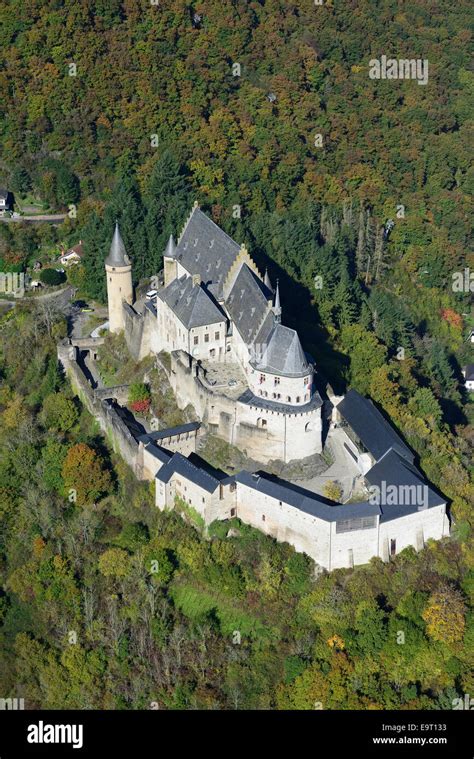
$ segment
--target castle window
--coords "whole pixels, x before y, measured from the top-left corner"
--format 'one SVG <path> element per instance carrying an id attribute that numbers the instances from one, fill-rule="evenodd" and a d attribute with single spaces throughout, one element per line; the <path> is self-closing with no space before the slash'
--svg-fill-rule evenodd
<path id="1" fill-rule="evenodd" d="M 235 517 L 236 513 L 236 509 L 235 508 L 231 508 L 231 509 L 230 513 L 231 517 Z"/>
<path id="2" fill-rule="evenodd" d="M 266 427 L 267 425 L 267 421 L 266 419 L 262 419 L 262 427 Z"/>
<path id="3" fill-rule="evenodd" d="M 260 378 L 259 379 L 260 383 L 265 382 L 266 376 L 265 374 L 260 374 Z"/>
<path id="4" fill-rule="evenodd" d="M 198 336 L 194 336 L 193 341 L 194 345 L 198 345 L 199 341 L 199 337 Z"/>
<path id="5" fill-rule="evenodd" d="M 202 503 L 205 503 L 205 497 L 202 497 Z"/>
<path id="6" fill-rule="evenodd" d="M 209 334 L 205 334 L 204 338 L 204 342 L 207 343 L 209 342 Z"/>
<path id="7" fill-rule="evenodd" d="M 296 403 L 299 403 L 300 401 L 300 396 L 297 396 L 296 399 Z"/>
<path id="8" fill-rule="evenodd" d="M 274 380 L 274 384 L 275 386 L 280 384 L 280 379 L 279 377 L 275 377 Z"/>
<path id="9" fill-rule="evenodd" d="M 262 515 L 262 521 L 265 522 L 265 515 Z"/>
<path id="10" fill-rule="evenodd" d="M 291 403 L 291 398 L 292 397 L 288 396 L 287 395 L 286 400 L 288 403 Z"/>
<path id="11" fill-rule="evenodd" d="M 220 332 L 215 332 L 215 340 L 218 341 L 219 341 L 220 337 Z"/>
<path id="12" fill-rule="evenodd" d="M 304 384 L 307 384 L 309 381 L 309 377 L 305 377 L 307 378 L 304 378 Z"/>

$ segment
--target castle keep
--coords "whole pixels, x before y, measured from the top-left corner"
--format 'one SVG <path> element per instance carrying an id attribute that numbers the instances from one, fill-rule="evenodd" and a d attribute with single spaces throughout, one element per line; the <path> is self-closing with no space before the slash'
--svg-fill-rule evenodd
<path id="1" fill-rule="evenodd" d="M 262 277 L 244 245 L 240 246 L 195 205 L 176 244 L 171 235 L 164 256 L 164 285 L 158 291 L 156 299 L 147 303 L 141 314 L 131 304 L 132 275 L 130 263 L 117 226 L 106 265 L 111 332 L 124 330 L 129 349 L 136 358 L 163 352 L 171 354 L 172 368 L 171 383 L 181 409 L 192 403 L 202 421 L 219 437 L 243 450 L 249 456 L 265 463 L 272 460 L 291 461 L 306 458 L 322 450 L 321 399 L 313 384 L 314 365 L 303 349 L 296 331 L 283 325 L 279 286 L 273 288 L 267 273 Z"/>

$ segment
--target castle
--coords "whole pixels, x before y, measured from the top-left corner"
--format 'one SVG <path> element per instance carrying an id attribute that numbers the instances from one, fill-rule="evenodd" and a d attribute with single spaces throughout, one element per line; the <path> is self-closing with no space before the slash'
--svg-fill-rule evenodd
<path id="1" fill-rule="evenodd" d="M 132 272 L 130 263 L 117 224 L 106 264 L 110 332 L 124 331 L 129 348 L 136 358 L 163 352 L 171 354 L 175 380 L 172 384 L 178 405 L 184 409 L 189 403 L 214 434 L 244 451 L 248 456 L 264 463 L 274 460 L 286 462 L 304 459 L 322 451 L 321 397 L 314 387 L 314 364 L 302 348 L 297 332 L 283 325 L 279 286 L 273 288 L 267 273 L 262 277 L 245 246 L 239 246 L 195 204 L 177 242 L 170 236 L 164 255 L 164 286 L 158 290 L 156 301 L 147 302 L 142 314 L 133 308 Z"/>
<path id="2" fill-rule="evenodd" d="M 322 451 L 321 397 L 314 388 L 314 364 L 304 352 L 297 333 L 283 325 L 279 287 L 273 288 L 267 273 L 262 277 L 245 247 L 237 244 L 206 216 L 195 204 L 176 244 L 171 235 L 164 256 L 164 279 L 155 299 L 147 301 L 142 310 L 133 306 L 132 267 L 117 224 L 106 264 L 110 332 L 123 332 L 134 358 L 165 352 L 171 356 L 167 375 L 180 408 L 192 405 L 200 420 L 175 428 L 135 436 L 126 430 L 127 458 L 139 478 L 155 481 L 155 501 L 159 509 L 176 508 L 195 514 L 206 524 L 235 517 L 309 555 L 320 566 L 328 570 L 364 564 L 375 556 L 387 561 L 409 545 L 420 551 L 428 539 L 440 539 L 450 534 L 445 498 L 434 490 L 416 467 L 414 454 L 373 403 L 352 389 L 342 398 L 333 398 L 331 429 L 337 429 L 342 446 L 364 481 L 365 499 L 356 503 L 335 503 L 315 493 L 263 472 L 242 471 L 230 476 L 211 467 L 196 454 L 196 442 L 202 426 L 260 462 L 300 460 Z M 121 427 L 112 407 L 108 407 L 104 430 L 114 418 L 115 434 Z M 62 348 L 59 357 L 77 379 L 77 371 Z"/>

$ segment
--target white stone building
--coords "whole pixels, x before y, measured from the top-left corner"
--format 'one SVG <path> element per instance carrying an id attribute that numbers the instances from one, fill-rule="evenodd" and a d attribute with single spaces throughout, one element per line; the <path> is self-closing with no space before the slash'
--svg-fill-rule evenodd
<path id="1" fill-rule="evenodd" d="M 180 408 L 192 404 L 203 422 L 211 425 L 214 433 L 228 442 L 240 446 L 249 456 L 265 463 L 274 459 L 288 461 L 309 457 L 322 451 L 321 399 L 314 387 L 314 365 L 303 350 L 297 332 L 283 325 L 279 287 L 272 288 L 268 274 L 262 277 L 244 245 L 240 246 L 221 229 L 195 204 L 176 244 L 171 235 L 164 254 L 164 285 L 158 291 L 155 303 L 148 302 L 142 314 L 132 307 L 132 281 L 131 266 L 117 227 L 106 264 L 110 328 L 112 332 L 123 330 L 131 351 L 139 359 L 150 353 L 170 353 L 172 358 L 171 382 Z M 209 367 L 224 375 L 234 367 L 236 378 L 228 382 L 209 381 Z"/>

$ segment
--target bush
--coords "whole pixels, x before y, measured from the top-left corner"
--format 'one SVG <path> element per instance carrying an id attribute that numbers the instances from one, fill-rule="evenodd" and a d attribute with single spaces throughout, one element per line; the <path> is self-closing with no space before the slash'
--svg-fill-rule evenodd
<path id="1" fill-rule="evenodd" d="M 132 410 L 139 413 L 147 413 L 149 410 L 151 402 L 151 394 L 149 388 L 143 383 L 133 383 L 130 387 L 128 401 L 129 399 L 129 404 Z"/>
<path id="2" fill-rule="evenodd" d="M 40 274 L 40 281 L 45 284 L 51 286 L 55 286 L 61 284 L 66 281 L 66 277 L 64 273 L 53 269 L 44 269 Z"/>

